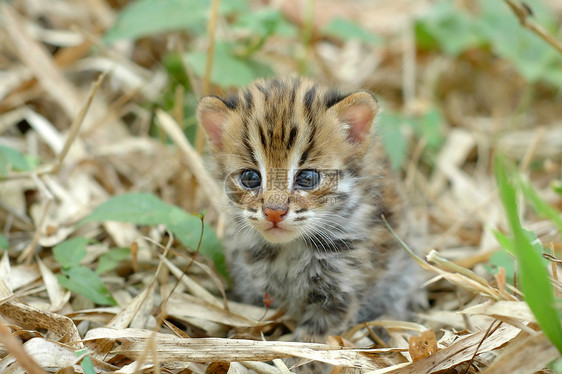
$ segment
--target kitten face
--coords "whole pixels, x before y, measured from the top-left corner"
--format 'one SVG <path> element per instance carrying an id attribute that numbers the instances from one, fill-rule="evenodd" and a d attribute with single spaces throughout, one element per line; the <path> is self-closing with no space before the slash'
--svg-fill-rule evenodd
<path id="1" fill-rule="evenodd" d="M 340 203 L 343 188 L 339 184 L 340 173 L 334 169 L 304 169 L 287 165 L 287 168 L 274 168 L 260 167 L 256 169 L 250 168 L 234 171 L 228 177 L 225 183 L 225 189 L 229 197 L 236 207 L 240 218 L 244 223 L 248 224 L 261 233 L 266 240 L 272 243 L 278 243 L 289 242 L 300 236 L 312 234 L 311 230 L 319 230 L 316 226 L 318 222 L 326 220 L 325 215 L 329 213 L 332 208 Z"/>
<path id="2" fill-rule="evenodd" d="M 234 216 L 240 226 L 258 231 L 270 243 L 287 243 L 299 237 L 328 235 L 326 230 L 337 229 L 336 219 L 339 210 L 350 197 L 353 185 L 353 168 L 361 159 L 369 144 L 369 130 L 377 111 L 377 104 L 373 97 L 365 92 L 342 94 L 302 79 L 283 80 L 276 79 L 267 81 L 257 81 L 245 89 L 225 99 L 209 96 L 202 99 L 198 107 L 198 119 L 209 137 L 210 145 L 225 185 L 225 191 L 236 210 Z"/>

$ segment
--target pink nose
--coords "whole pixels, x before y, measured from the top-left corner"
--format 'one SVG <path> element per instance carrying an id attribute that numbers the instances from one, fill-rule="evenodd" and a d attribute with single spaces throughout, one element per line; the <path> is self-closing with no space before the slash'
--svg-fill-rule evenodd
<path id="1" fill-rule="evenodd" d="M 282 208 L 270 209 L 272 208 L 264 208 L 262 212 L 266 215 L 266 219 L 271 222 L 275 224 L 281 222 L 286 214 L 287 214 L 287 210 Z"/>

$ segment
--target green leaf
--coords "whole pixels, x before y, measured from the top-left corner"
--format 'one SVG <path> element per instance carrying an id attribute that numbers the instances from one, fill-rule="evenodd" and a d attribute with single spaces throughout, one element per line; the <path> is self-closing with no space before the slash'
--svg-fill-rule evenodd
<path id="1" fill-rule="evenodd" d="M 513 248 L 515 244 L 513 240 L 502 233 L 498 230 L 493 229 L 492 232 L 498 242 L 500 243 L 501 247 L 511 254 L 515 255 L 514 249 Z"/>
<path id="2" fill-rule="evenodd" d="M 5 176 L 8 172 L 12 170 L 27 171 L 33 170 L 37 164 L 36 160 L 25 156 L 21 153 L 15 149 L 0 144 L 0 176 Z"/>
<path id="3" fill-rule="evenodd" d="M 215 49 L 213 67 L 211 78 L 212 82 L 226 88 L 246 85 L 255 79 L 263 75 L 263 71 L 257 70 L 252 60 L 240 58 L 234 55 L 230 49 L 230 44 L 223 42 L 216 42 Z M 189 53 L 186 57 L 187 61 L 197 75 L 203 76 L 205 72 L 207 53 L 197 51 Z M 271 70 L 260 64 L 261 70 L 266 69 L 271 73 Z"/>
<path id="4" fill-rule="evenodd" d="M 177 85 L 181 85 L 185 90 L 189 89 L 189 78 L 186 72 L 181 54 L 174 52 L 172 52 L 165 55 L 163 60 L 163 64 L 166 71 L 170 76 L 170 82 L 173 89 L 175 89 Z"/>
<path id="5" fill-rule="evenodd" d="M 416 130 L 419 136 L 426 139 L 428 148 L 436 149 L 444 142 L 443 129 L 444 119 L 442 113 L 437 107 L 433 107 L 423 114 L 420 118 L 415 120 Z"/>
<path id="6" fill-rule="evenodd" d="M 545 249 L 541 242 L 537 236 L 535 232 L 523 229 L 523 233 L 525 237 L 535 251 L 539 256 L 544 266 L 550 265 L 550 262 L 541 255 L 545 253 Z M 493 230 L 494 235 L 502 247 L 503 248 L 512 255 L 515 256 L 516 252 L 514 248 L 516 244 L 513 238 L 508 237 L 497 230 Z"/>
<path id="7" fill-rule="evenodd" d="M 492 267 L 486 267 L 488 272 L 495 275 L 498 271 L 499 268 L 504 268 L 505 272 L 506 282 L 512 285 L 514 284 L 515 264 L 514 258 L 507 252 L 499 250 L 501 251 L 494 252 L 490 258 L 489 262 Z"/>
<path id="8" fill-rule="evenodd" d="M 206 22 L 206 17 L 209 10 L 210 0 L 140 0 L 131 3 L 121 11 L 113 27 L 105 34 L 104 39 L 106 43 L 110 44 L 117 40 L 126 38 L 135 39 L 175 30 L 188 29 L 204 33 Z"/>
<path id="9" fill-rule="evenodd" d="M 546 249 L 542 244 L 542 243 L 535 232 L 529 230 L 523 229 L 523 233 L 528 241 L 539 257 L 544 267 L 550 265 L 550 261 L 543 257 L 543 255 L 546 251 Z"/>
<path id="10" fill-rule="evenodd" d="M 354 39 L 371 44 L 378 45 L 382 44 L 382 38 L 361 27 L 357 24 L 343 18 L 335 18 L 322 30 L 325 35 L 333 36 L 345 40 L 350 40 Z"/>
<path id="11" fill-rule="evenodd" d="M 201 219 L 175 206 L 164 203 L 154 195 L 145 193 L 133 193 L 114 197 L 103 203 L 80 223 L 112 221 L 128 222 L 141 225 L 153 225 L 164 224 L 185 245 L 196 250 L 201 232 Z M 221 243 L 212 228 L 205 226 L 200 252 L 213 260 L 218 271 L 224 276 L 228 277 Z"/>
<path id="12" fill-rule="evenodd" d="M 553 289 L 546 269 L 541 260 L 541 256 L 536 251 L 526 235 L 519 220 L 517 206 L 515 186 L 515 172 L 507 165 L 502 157 L 498 156 L 495 161 L 495 173 L 501 199 L 505 209 L 509 225 L 514 235 L 513 251 L 517 257 L 521 289 L 529 306 L 543 331 L 562 354 L 562 327 L 560 323 L 560 315 L 555 305 L 555 299 Z"/>
<path id="13" fill-rule="evenodd" d="M 531 203 L 534 209 L 537 213 L 544 218 L 550 219 L 558 228 L 558 232 L 562 232 L 562 218 L 559 211 L 547 204 L 538 194 L 529 182 L 520 177 L 519 180 L 519 186 L 524 195 Z"/>
<path id="14" fill-rule="evenodd" d="M 81 366 L 83 370 L 84 374 L 96 374 L 96 373 L 90 357 L 89 355 L 83 358 L 81 362 Z M 86 353 L 87 353 L 87 349 L 85 347 L 84 349 L 76 351 L 75 352 L 76 357 L 79 357 Z"/>
<path id="15" fill-rule="evenodd" d="M 123 260 L 129 257 L 131 253 L 129 248 L 114 248 L 116 249 L 111 249 L 107 252 L 102 255 L 98 260 L 98 266 L 95 273 L 99 274 L 110 271 L 116 268 L 119 263 Z"/>
<path id="16" fill-rule="evenodd" d="M 63 275 L 57 275 L 58 282 L 62 286 L 93 301 L 98 304 L 107 305 L 117 305 L 117 303 L 111 294 L 106 288 L 98 275 L 88 268 L 81 266 L 74 266 L 67 269 L 62 269 Z"/>
<path id="17" fill-rule="evenodd" d="M 294 38 L 298 36 L 298 29 L 293 23 L 289 22 L 286 18 L 282 17 L 276 26 L 275 33 L 276 35 L 288 38 Z"/>
<path id="18" fill-rule="evenodd" d="M 513 64 L 524 78 L 532 82 L 553 77 L 557 78 L 553 71 L 560 71 L 562 64 L 562 58 L 559 53 L 540 37 L 520 25 L 518 19 L 503 1 L 479 0 L 482 15 L 478 21 L 478 26 L 489 42 L 493 51 Z M 526 2 L 533 8 L 534 18 L 539 18 L 539 25 L 556 31 L 554 18 L 538 2 L 530 0 Z"/>
<path id="19" fill-rule="evenodd" d="M 0 235 L 0 249 L 8 249 L 9 247 L 9 243 L 7 239 L 1 234 Z"/>
<path id="20" fill-rule="evenodd" d="M 100 205 L 89 216 L 82 220 L 82 222 L 93 222 L 112 221 L 129 222 L 144 225 L 153 225 L 165 223 L 173 210 L 177 208 L 164 203 L 154 195 L 147 193 L 132 193 L 113 197 Z"/>
<path id="21" fill-rule="evenodd" d="M 164 223 L 183 244 L 195 250 L 198 244 L 202 227 L 200 218 L 175 207 L 174 213 L 170 215 L 170 221 Z M 228 273 L 222 245 L 220 241 L 210 226 L 205 225 L 200 249 L 200 253 L 212 259 L 217 270 L 223 276 L 228 279 Z"/>
<path id="22" fill-rule="evenodd" d="M 382 112 L 379 116 L 378 123 L 379 130 L 382 138 L 383 145 L 390 159 L 392 168 L 395 169 L 399 169 L 403 164 L 407 153 L 408 143 L 400 128 L 404 121 L 400 116 L 386 112 Z"/>
<path id="23" fill-rule="evenodd" d="M 547 366 L 547 367 L 553 371 L 553 373 L 562 373 L 562 357 L 559 357 L 556 359 Z"/>
<path id="24" fill-rule="evenodd" d="M 73 266 L 77 266 L 81 260 L 85 257 L 87 253 L 85 246 L 89 243 L 89 239 L 81 237 L 77 237 L 65 241 L 54 247 L 53 251 L 55 259 L 60 263 L 63 268 L 68 268 Z"/>
<path id="25" fill-rule="evenodd" d="M 225 15 L 229 15 L 233 13 L 246 13 L 250 11 L 249 4 L 248 0 L 222 0 L 220 3 L 220 7 L 219 9 L 221 13 Z"/>
<path id="26" fill-rule="evenodd" d="M 252 12 L 246 12 L 240 16 L 234 25 L 234 27 L 246 29 L 262 37 L 267 37 L 273 34 L 276 30 L 278 25 L 283 19 L 282 14 L 277 9 L 265 8 L 267 9 L 262 9 Z"/>
<path id="27" fill-rule="evenodd" d="M 437 46 L 446 53 L 452 56 L 456 56 L 466 50 L 482 45 L 485 41 L 480 30 L 471 16 L 470 16 L 451 1 L 442 1 L 437 3 L 421 18 L 416 22 L 415 29 L 416 38 L 421 47 L 430 48 Z"/>
<path id="28" fill-rule="evenodd" d="M 562 181 L 553 181 L 552 183 L 552 187 L 553 191 L 560 195 L 562 195 Z"/>

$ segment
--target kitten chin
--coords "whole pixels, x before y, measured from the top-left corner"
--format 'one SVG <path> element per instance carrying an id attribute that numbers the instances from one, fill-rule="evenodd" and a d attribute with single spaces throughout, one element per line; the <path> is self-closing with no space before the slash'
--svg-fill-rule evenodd
<path id="1" fill-rule="evenodd" d="M 259 234 L 268 242 L 274 244 L 280 244 L 289 243 L 297 239 L 300 235 L 299 230 L 295 227 L 293 223 L 286 220 L 282 221 L 278 223 L 274 224 L 263 219 L 259 219 L 256 221 L 251 221 L 250 223 Z"/>
<path id="2" fill-rule="evenodd" d="M 291 242 L 299 237 L 299 235 L 296 231 L 282 228 L 280 227 L 272 227 L 272 228 L 260 231 L 265 240 L 273 244 L 282 244 Z"/>

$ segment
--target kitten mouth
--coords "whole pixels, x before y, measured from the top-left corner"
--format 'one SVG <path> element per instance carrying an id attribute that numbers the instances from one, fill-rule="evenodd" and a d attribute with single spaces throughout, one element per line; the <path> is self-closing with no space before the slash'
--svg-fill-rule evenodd
<path id="1" fill-rule="evenodd" d="M 278 225 L 277 223 L 272 223 L 272 226 L 266 229 L 265 231 L 272 232 L 282 232 L 287 231 L 286 229 L 279 226 Z"/>
<path id="2" fill-rule="evenodd" d="M 283 232 L 287 231 L 287 230 L 275 225 L 276 226 L 269 227 L 271 228 L 266 229 L 267 232 Z"/>
<path id="3" fill-rule="evenodd" d="M 262 231 L 264 238 L 268 241 L 272 243 L 283 243 L 291 241 L 295 238 L 295 232 L 279 226 L 275 224 L 268 228 Z"/>

